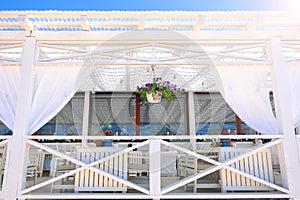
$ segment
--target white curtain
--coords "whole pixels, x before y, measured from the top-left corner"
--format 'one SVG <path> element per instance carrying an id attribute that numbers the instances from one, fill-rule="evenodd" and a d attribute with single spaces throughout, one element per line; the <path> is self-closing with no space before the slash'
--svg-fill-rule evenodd
<path id="1" fill-rule="evenodd" d="M 229 105 L 238 116 L 250 127 L 260 133 L 265 134 L 279 134 L 277 123 L 270 104 L 269 95 L 270 90 L 267 86 L 266 76 L 268 72 L 269 68 L 266 66 L 218 66 L 217 68 L 222 84 L 220 90 L 224 98 Z"/>
<path id="2" fill-rule="evenodd" d="M 291 102 L 291 111 L 293 122 L 294 128 L 298 127 L 300 124 L 300 86 L 299 88 L 300 82 L 300 67 L 298 66 L 289 66 L 288 69 L 288 77 L 290 85 L 287 89 L 291 90 L 290 91 L 290 96 L 285 98 L 289 98 Z"/>
<path id="3" fill-rule="evenodd" d="M 55 130 L 56 135 L 82 135 L 82 127 L 83 113 L 84 99 L 84 95 L 76 93 L 72 98 L 56 116 L 55 119 L 56 123 Z"/>
<path id="4" fill-rule="evenodd" d="M 78 89 L 80 84 L 88 75 L 92 71 L 92 67 L 82 66 L 53 66 L 49 67 L 36 67 L 35 71 L 36 71 L 35 85 L 31 110 L 28 133 L 29 135 L 34 133 L 39 129 L 51 119 L 67 104 Z"/>
<path id="5" fill-rule="evenodd" d="M 16 67 L 10 66 L 6 67 L 1 65 L 0 70 L 0 120 L 11 130 L 13 130 L 14 124 L 15 113 L 17 94 L 20 78 L 20 67 Z"/>

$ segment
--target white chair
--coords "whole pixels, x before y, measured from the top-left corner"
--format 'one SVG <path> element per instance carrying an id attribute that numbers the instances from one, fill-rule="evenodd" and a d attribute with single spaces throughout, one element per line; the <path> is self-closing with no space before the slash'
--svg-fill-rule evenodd
<path id="1" fill-rule="evenodd" d="M 184 154 L 179 154 L 178 161 L 178 172 L 179 176 L 185 178 L 187 177 L 203 171 L 210 167 L 214 166 L 213 165 L 207 162 L 190 155 L 183 153 Z M 195 192 L 196 193 L 198 189 L 205 188 L 220 188 L 219 179 L 219 177 L 218 173 L 212 173 L 200 179 L 194 181 L 190 184 L 188 184 L 193 186 L 193 192 Z M 218 159 L 218 155 L 219 149 L 217 148 L 212 148 L 210 143 L 204 142 L 206 143 L 197 143 L 197 149 L 195 150 L 197 153 L 202 155 L 208 158 L 216 160 Z M 187 190 L 187 184 L 184 189 Z"/>
<path id="2" fill-rule="evenodd" d="M 38 169 L 37 170 L 37 165 L 33 165 L 29 164 L 28 166 L 27 164 L 27 171 L 26 175 L 27 179 L 33 179 L 35 185 L 37 182 L 37 175 L 38 177 L 37 173 Z"/>
<path id="3" fill-rule="evenodd" d="M 149 174 L 149 172 L 148 153 L 144 153 L 141 151 L 133 151 L 128 153 L 128 175 L 129 177 L 148 176 Z"/>
<path id="4" fill-rule="evenodd" d="M 38 183 L 37 182 L 38 173 L 42 174 L 43 172 L 43 166 L 44 158 L 41 150 L 35 147 L 31 146 L 30 149 L 29 154 L 29 158 L 27 162 L 27 171 L 26 175 L 27 179 L 32 179 L 34 180 L 34 184 Z"/>
<path id="5" fill-rule="evenodd" d="M 164 177 L 173 177 L 177 176 L 177 151 L 162 151 L 161 154 L 161 176 Z"/>
<path id="6" fill-rule="evenodd" d="M 54 177 L 64 174 L 76 168 L 76 165 L 64 159 L 56 157 L 54 161 L 55 171 Z M 53 192 L 56 190 L 61 190 L 59 191 L 68 190 L 73 190 L 74 188 L 74 175 L 72 175 L 67 177 L 52 183 L 51 188 L 51 192 Z"/>

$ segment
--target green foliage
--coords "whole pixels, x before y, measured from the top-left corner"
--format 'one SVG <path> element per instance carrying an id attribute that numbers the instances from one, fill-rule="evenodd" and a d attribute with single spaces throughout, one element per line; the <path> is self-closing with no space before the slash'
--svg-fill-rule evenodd
<path id="1" fill-rule="evenodd" d="M 146 84 L 141 86 L 137 86 L 137 88 L 136 93 L 140 95 L 140 98 L 136 99 L 136 103 L 140 103 L 142 105 L 147 103 L 147 94 L 151 94 L 154 96 L 158 95 L 168 100 L 170 100 L 174 98 L 179 94 L 185 91 L 185 89 L 183 89 L 177 88 L 177 86 L 173 84 L 170 83 L 170 81 L 162 81 L 162 79 L 161 78 L 157 78 L 151 83 L 146 83 Z"/>

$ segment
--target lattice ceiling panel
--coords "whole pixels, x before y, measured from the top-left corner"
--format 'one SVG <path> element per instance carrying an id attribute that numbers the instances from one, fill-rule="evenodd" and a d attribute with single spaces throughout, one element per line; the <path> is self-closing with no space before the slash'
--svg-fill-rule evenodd
<path id="1" fill-rule="evenodd" d="M 155 78 L 161 77 L 163 80 L 167 80 L 177 85 L 177 87 L 195 91 L 217 91 L 215 81 L 216 75 L 210 70 L 213 66 L 212 61 L 205 51 L 200 48 L 199 45 L 176 45 L 178 46 L 161 44 L 149 45 L 144 44 L 137 46 L 131 45 L 119 47 L 119 51 L 113 46 L 102 46 L 106 50 L 102 50 L 102 52 L 111 53 L 116 57 L 111 59 L 111 63 L 107 65 L 99 65 L 81 87 L 82 90 L 101 91 L 135 91 L 137 86 L 151 82 Z M 199 61 L 206 61 L 207 65 L 198 65 Z M 95 55 L 99 55 L 94 50 Z M 142 64 L 132 64 L 133 62 Z M 177 64 L 168 64 L 170 63 L 179 63 Z M 154 68 L 150 67 L 153 65 L 155 66 Z"/>
<path id="2" fill-rule="evenodd" d="M 188 90 L 197 91 L 216 91 L 215 77 L 217 77 L 210 71 L 208 66 L 155 66 L 155 76 L 154 75 L 151 66 L 109 66 L 107 67 L 97 67 L 89 77 L 82 85 L 80 90 L 101 91 L 135 91 L 137 86 L 148 83 L 152 81 L 154 77 L 161 77 L 163 80 L 167 80 L 181 88 Z"/>
<path id="3" fill-rule="evenodd" d="M 23 44 L 19 44 L 18 43 L 14 44 L 0 44 L 0 64 L 3 63 L 7 64 L 8 63 L 12 63 L 16 64 L 17 63 L 19 64 L 21 61 L 23 48 Z"/>
<path id="4" fill-rule="evenodd" d="M 194 31 L 238 31 L 242 32 L 249 31 L 272 31 L 276 30 L 285 31 L 299 30 L 299 17 L 297 12 L 244 12 L 208 12 L 160 11 L 78 11 L 74 12 L 70 11 L 1 11 L 0 14 L 0 31 L 72 31 L 76 32 L 81 31 L 137 31 L 144 30 L 159 31 L 164 30 L 189 32 Z"/>

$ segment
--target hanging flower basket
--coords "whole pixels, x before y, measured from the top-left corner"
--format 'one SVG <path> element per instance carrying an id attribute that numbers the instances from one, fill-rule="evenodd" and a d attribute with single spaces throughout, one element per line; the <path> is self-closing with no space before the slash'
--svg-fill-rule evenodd
<path id="1" fill-rule="evenodd" d="M 140 97 L 136 99 L 136 103 L 140 103 L 142 105 L 148 103 L 159 103 L 162 97 L 168 100 L 170 100 L 177 97 L 176 96 L 185 91 L 184 89 L 177 88 L 176 84 L 171 84 L 170 81 L 163 81 L 160 77 L 158 78 L 154 78 L 152 83 L 145 83 L 147 84 L 141 86 L 137 86 L 137 88 L 136 93 L 140 95 Z"/>
<path id="2" fill-rule="evenodd" d="M 160 103 L 161 101 L 161 97 L 163 96 L 159 96 L 158 93 L 154 96 L 153 93 L 147 93 L 146 95 L 147 99 L 148 104 L 149 103 L 154 103 L 152 104 L 156 103 Z"/>

